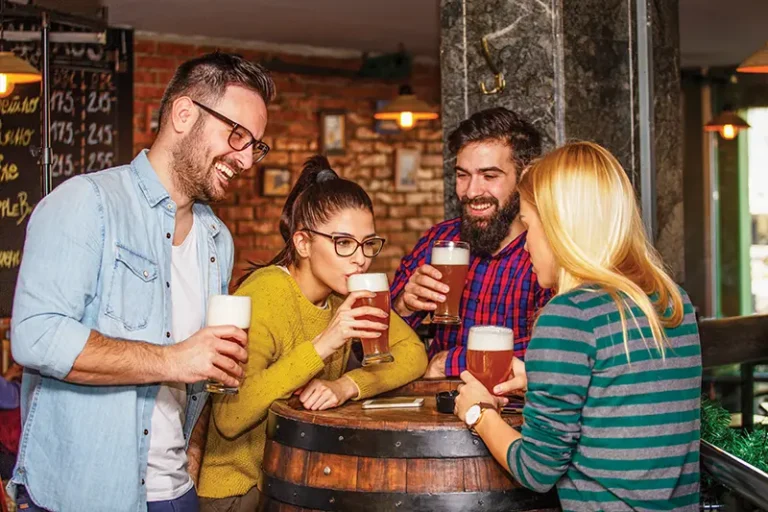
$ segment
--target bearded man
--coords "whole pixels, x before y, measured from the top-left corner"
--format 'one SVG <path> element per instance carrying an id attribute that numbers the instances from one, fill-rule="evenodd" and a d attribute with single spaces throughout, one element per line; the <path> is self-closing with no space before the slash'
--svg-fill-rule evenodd
<path id="1" fill-rule="evenodd" d="M 463 241 L 470 245 L 469 269 L 460 304 L 461 323 L 456 325 L 436 324 L 435 335 L 429 348 L 430 362 L 425 378 L 458 377 L 466 367 L 465 349 L 470 328 L 474 325 L 495 325 L 513 328 L 515 356 L 522 360 L 529 340 L 535 311 L 547 302 L 552 294 L 538 285 L 527 251 L 525 229 L 519 218 L 520 201 L 516 186 L 523 169 L 541 153 L 541 137 L 535 128 L 515 113 L 505 108 L 497 107 L 478 112 L 462 122 L 449 136 L 448 147 L 451 154 L 455 155 L 456 193 L 462 204 L 462 216 L 441 223 L 430 229 L 418 242 L 411 253 L 404 257 L 395 275 L 391 288 L 394 308 L 414 329 L 445 300 L 448 286 L 440 282 L 441 273 L 430 264 L 433 244 L 438 240 Z"/>
<path id="2" fill-rule="evenodd" d="M 88 510 L 176 511 L 196 512 L 199 506 L 194 484 L 200 454 L 187 454 L 190 438 L 206 403 L 205 380 L 214 379 L 228 386 L 238 386 L 247 357 L 245 332 L 233 326 L 203 327 L 208 297 L 228 293 L 234 254 L 232 235 L 207 204 L 224 199 L 234 180 L 266 155 L 269 148 L 262 140 L 267 122 L 267 104 L 275 97 L 274 82 L 263 68 L 236 55 L 216 52 L 185 61 L 175 72 L 161 101 L 158 136 L 149 151 L 143 151 L 128 165 L 68 179 L 38 204 L 29 222 L 12 315 L 12 350 L 14 359 L 25 367 L 22 383 L 22 434 L 18 460 L 8 489 L 17 499 L 19 510 L 69 512 Z"/>

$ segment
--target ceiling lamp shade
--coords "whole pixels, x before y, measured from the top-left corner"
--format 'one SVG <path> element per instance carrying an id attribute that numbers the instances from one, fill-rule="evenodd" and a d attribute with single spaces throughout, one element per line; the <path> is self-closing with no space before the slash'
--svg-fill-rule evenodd
<path id="1" fill-rule="evenodd" d="M 410 86 L 405 85 L 400 88 L 398 97 L 388 103 L 374 114 L 374 118 L 378 120 L 392 120 L 396 121 L 399 127 L 405 130 L 412 129 L 419 120 L 433 120 L 439 117 L 438 113 L 433 110 L 427 103 L 417 98 L 413 93 Z"/>
<path id="2" fill-rule="evenodd" d="M 40 72 L 25 60 L 17 57 L 11 52 L 0 52 L 0 97 L 6 97 L 12 92 L 15 84 L 20 83 L 30 83 L 42 81 L 42 76 Z"/>
<path id="3" fill-rule="evenodd" d="M 768 73 L 768 41 L 764 46 L 741 63 L 737 69 L 738 72 L 745 73 Z"/>
<path id="4" fill-rule="evenodd" d="M 751 127 L 744 119 L 739 116 L 729 108 L 726 107 L 722 112 L 704 126 L 705 131 L 717 131 L 724 139 L 731 140 L 735 138 L 738 134 L 739 130 L 747 129 Z"/>

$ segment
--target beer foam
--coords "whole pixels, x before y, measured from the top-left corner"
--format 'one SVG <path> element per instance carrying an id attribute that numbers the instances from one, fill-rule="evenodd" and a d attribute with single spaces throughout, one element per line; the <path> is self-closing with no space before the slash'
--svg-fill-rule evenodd
<path id="1" fill-rule="evenodd" d="M 216 295 L 209 298 L 206 319 L 206 326 L 233 325 L 242 329 L 246 329 L 250 327 L 251 313 L 251 301 L 249 296 L 220 295 Z"/>
<path id="2" fill-rule="evenodd" d="M 514 349 L 514 335 L 512 330 L 506 327 L 492 326 L 474 326 L 470 328 L 468 339 L 467 349 L 478 351 L 506 351 Z"/>
<path id="3" fill-rule="evenodd" d="M 469 265 L 470 253 L 468 249 L 461 247 L 433 247 L 431 257 L 431 265 Z"/>
<path id="4" fill-rule="evenodd" d="M 385 273 L 368 273 L 366 274 L 354 274 L 348 277 L 347 284 L 349 292 L 360 291 L 383 292 L 389 292 L 389 284 L 387 276 Z"/>

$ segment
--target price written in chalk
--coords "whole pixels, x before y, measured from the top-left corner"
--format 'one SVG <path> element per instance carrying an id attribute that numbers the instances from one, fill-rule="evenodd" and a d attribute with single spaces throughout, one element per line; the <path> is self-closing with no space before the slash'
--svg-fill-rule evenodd
<path id="1" fill-rule="evenodd" d="M 51 95 L 51 99 L 50 103 L 52 112 L 74 115 L 75 113 L 75 99 L 73 91 L 54 91 Z"/>
<path id="2" fill-rule="evenodd" d="M 113 132 L 111 124 L 99 125 L 97 123 L 93 122 L 88 125 L 86 142 L 88 146 L 102 144 L 111 145 L 113 140 Z"/>
<path id="3" fill-rule="evenodd" d="M 53 154 L 51 166 L 51 173 L 53 178 L 65 177 L 69 177 L 73 175 L 75 170 L 74 160 L 72 154 Z"/>
<path id="4" fill-rule="evenodd" d="M 0 183 L 9 182 L 15 180 L 19 177 L 19 173 L 18 166 L 13 163 L 9 163 L 5 161 L 5 156 L 0 153 Z"/>
<path id="5" fill-rule="evenodd" d="M 99 151 L 97 152 L 89 153 L 87 158 L 86 173 L 102 170 L 113 166 L 114 154 L 113 152 L 103 152 Z"/>

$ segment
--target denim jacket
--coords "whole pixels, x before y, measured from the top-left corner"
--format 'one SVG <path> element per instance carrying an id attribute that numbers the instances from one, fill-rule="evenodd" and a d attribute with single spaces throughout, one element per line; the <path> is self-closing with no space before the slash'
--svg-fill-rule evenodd
<path id="1" fill-rule="evenodd" d="M 147 467 L 150 421 L 159 385 L 107 386 L 76 385 L 62 380 L 69 373 L 93 329 L 109 337 L 165 345 L 173 342 L 171 314 L 171 252 L 175 223 L 176 206 L 154 172 L 144 150 L 128 165 L 68 179 L 37 205 L 29 221 L 12 314 L 12 350 L 14 359 L 25 367 L 21 401 L 23 430 L 17 463 L 8 491 L 14 494 L 15 485 L 24 485 L 35 504 L 54 512 L 95 511 L 146 511 L 146 490 L 144 484 Z M 195 204 L 198 251 L 206 297 L 227 292 L 233 264 L 233 240 L 228 230 L 207 205 Z M 183 436 L 188 439 L 207 398 L 202 382 L 187 387 L 188 395 Z"/>

